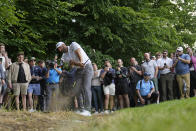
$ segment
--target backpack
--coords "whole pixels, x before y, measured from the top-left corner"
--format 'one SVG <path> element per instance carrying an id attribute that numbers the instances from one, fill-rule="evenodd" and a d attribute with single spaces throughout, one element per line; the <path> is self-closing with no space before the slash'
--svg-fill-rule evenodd
<path id="1" fill-rule="evenodd" d="M 142 80 L 138 81 L 140 82 L 140 89 L 142 85 Z M 150 86 L 152 86 L 152 82 L 154 81 L 150 80 Z"/>

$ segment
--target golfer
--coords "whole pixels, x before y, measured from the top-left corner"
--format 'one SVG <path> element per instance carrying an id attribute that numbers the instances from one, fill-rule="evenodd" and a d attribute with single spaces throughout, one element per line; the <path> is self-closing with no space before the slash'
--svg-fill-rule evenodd
<path id="1" fill-rule="evenodd" d="M 77 69 L 75 76 L 76 78 L 76 87 L 73 87 L 78 89 L 78 93 L 76 93 L 76 94 L 78 98 L 78 102 L 80 110 L 80 112 L 79 114 L 86 116 L 91 116 L 91 100 L 92 96 L 91 89 L 91 82 L 93 74 L 93 70 L 91 62 L 89 58 L 85 52 L 78 43 L 74 42 L 72 42 L 70 46 L 65 45 L 65 43 L 63 42 L 59 42 L 56 44 L 56 48 L 58 51 L 63 53 L 62 58 L 63 62 L 68 63 L 71 65 L 74 65 Z M 84 96 L 84 100 L 83 99 L 82 97 L 78 97 L 80 96 Z M 85 94 L 81 95 L 79 94 L 83 93 Z M 84 101 L 84 103 L 82 102 Z"/>

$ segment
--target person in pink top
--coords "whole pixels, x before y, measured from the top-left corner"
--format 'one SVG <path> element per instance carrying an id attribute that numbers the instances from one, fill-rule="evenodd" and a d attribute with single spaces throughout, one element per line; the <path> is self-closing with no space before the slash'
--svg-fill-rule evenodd
<path id="1" fill-rule="evenodd" d="M 189 54 L 191 58 L 190 71 L 190 79 L 191 89 L 193 89 L 194 96 L 196 97 L 196 53 L 193 53 L 192 49 L 189 47 L 187 49 L 187 53 Z"/>

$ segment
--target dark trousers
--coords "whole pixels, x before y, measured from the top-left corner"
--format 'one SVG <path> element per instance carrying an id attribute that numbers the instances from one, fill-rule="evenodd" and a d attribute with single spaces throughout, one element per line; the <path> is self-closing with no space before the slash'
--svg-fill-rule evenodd
<path id="1" fill-rule="evenodd" d="M 41 80 L 40 84 L 41 88 L 40 87 L 41 95 L 39 95 L 39 108 L 41 111 L 45 111 L 46 103 L 46 81 L 45 80 Z"/>
<path id="2" fill-rule="evenodd" d="M 171 100 L 173 99 L 173 76 L 174 78 L 173 74 L 169 73 L 167 74 L 161 74 L 160 78 L 161 86 L 161 94 L 162 92 L 161 97 L 162 101 L 166 101 L 167 99 L 167 95 L 168 97 L 168 99 Z"/>
<path id="3" fill-rule="evenodd" d="M 101 86 L 92 86 L 91 90 L 92 90 L 93 101 L 94 105 L 96 111 L 99 111 L 100 108 L 100 111 L 103 111 L 103 104 L 102 93 Z"/>
<path id="4" fill-rule="evenodd" d="M 190 71 L 190 95 L 191 97 L 194 96 L 194 89 L 196 89 L 196 72 L 194 71 Z"/>
<path id="5" fill-rule="evenodd" d="M 147 98 L 147 96 L 142 96 L 142 97 L 145 101 L 145 105 L 146 105 L 156 102 L 158 98 L 158 93 L 154 92 L 152 93 L 150 98 Z"/>

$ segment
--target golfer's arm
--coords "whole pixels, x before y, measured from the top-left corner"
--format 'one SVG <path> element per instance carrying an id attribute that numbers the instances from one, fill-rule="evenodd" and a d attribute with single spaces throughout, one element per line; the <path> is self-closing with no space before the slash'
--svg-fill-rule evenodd
<path id="1" fill-rule="evenodd" d="M 80 49 L 80 48 L 76 50 L 75 49 L 75 53 L 79 59 L 80 63 L 82 63 L 83 59 L 82 60 L 82 55 Z"/>

